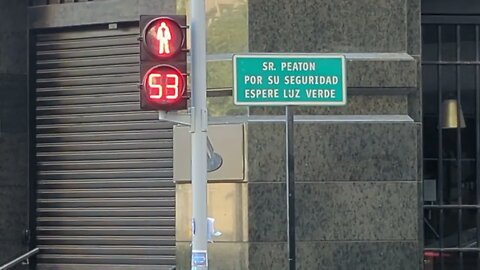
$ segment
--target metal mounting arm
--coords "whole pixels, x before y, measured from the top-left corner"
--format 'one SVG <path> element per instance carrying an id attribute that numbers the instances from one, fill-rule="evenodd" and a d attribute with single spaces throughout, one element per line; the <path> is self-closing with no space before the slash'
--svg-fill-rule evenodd
<path id="1" fill-rule="evenodd" d="M 175 112 L 159 111 L 159 120 L 163 120 L 173 122 L 179 124 L 185 125 L 187 126 L 191 126 L 191 116 L 187 114 L 179 114 Z"/>
<path id="2" fill-rule="evenodd" d="M 207 135 L 207 172 L 217 171 L 222 165 L 223 163 L 223 158 L 219 154 L 215 152 L 212 143 Z M 173 112 L 159 111 L 159 120 L 163 120 L 183 125 L 187 126 L 191 126 L 191 121 L 190 115 L 186 114 L 180 114 Z"/>

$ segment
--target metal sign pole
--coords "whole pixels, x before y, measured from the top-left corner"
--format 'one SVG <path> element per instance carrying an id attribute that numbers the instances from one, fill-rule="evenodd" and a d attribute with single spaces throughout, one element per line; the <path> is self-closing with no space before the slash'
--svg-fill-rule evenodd
<path id="1" fill-rule="evenodd" d="M 295 186 L 294 169 L 295 165 L 294 160 L 294 114 L 293 109 L 290 105 L 285 107 L 286 123 L 286 183 L 287 205 L 287 230 L 288 248 L 288 252 L 289 270 L 296 270 L 296 253 L 295 230 Z"/>
<path id="2" fill-rule="evenodd" d="M 192 164 L 192 186 L 193 206 L 192 210 L 193 214 L 192 227 L 192 253 L 191 270 L 208 270 L 207 241 L 207 153 L 207 135 L 208 119 L 206 101 L 206 51 L 205 0 L 190 0 L 191 4 L 190 29 L 192 43 L 191 50 L 192 98 L 191 116 Z"/>

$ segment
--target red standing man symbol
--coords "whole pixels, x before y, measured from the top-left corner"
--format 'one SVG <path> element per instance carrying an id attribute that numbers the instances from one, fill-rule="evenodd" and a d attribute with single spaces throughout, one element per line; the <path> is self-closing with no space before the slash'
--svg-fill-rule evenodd
<path id="1" fill-rule="evenodd" d="M 157 39 L 159 42 L 159 53 L 160 55 L 165 54 L 170 54 L 170 48 L 169 43 L 171 39 L 171 35 L 169 27 L 167 26 L 165 22 L 161 22 L 161 24 L 157 31 L 157 36 L 156 34 Z"/>

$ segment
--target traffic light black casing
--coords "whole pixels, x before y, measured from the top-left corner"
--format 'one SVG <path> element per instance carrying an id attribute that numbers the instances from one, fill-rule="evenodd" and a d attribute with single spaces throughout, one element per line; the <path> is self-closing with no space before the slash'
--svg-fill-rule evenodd
<path id="1" fill-rule="evenodd" d="M 140 105 L 142 110 L 169 111 L 186 109 L 188 97 L 187 92 L 187 60 L 186 21 L 186 15 L 140 15 L 140 31 L 141 35 L 140 42 Z M 180 75 L 178 79 L 183 89 L 180 89 L 179 98 L 174 100 L 169 100 L 151 99 L 151 94 L 148 87 L 150 72 L 153 70 L 159 70 L 158 67 L 162 70 L 167 70 L 178 71 Z M 169 31 L 168 37 L 172 38 L 168 42 L 170 53 L 163 56 L 155 53 L 159 46 L 155 42 L 152 38 L 152 28 L 157 29 L 161 23 L 166 22 L 164 26 L 168 27 Z M 163 88 L 165 91 L 165 84 L 169 84 L 164 82 Z M 175 82 L 170 78 L 170 83 Z"/>

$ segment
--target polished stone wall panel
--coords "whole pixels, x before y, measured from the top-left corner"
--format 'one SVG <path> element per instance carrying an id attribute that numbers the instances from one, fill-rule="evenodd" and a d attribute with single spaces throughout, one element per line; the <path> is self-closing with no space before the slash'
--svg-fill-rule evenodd
<path id="1" fill-rule="evenodd" d="M 263 123 L 249 123 L 247 127 L 247 179 L 251 182 L 273 182 L 280 181 L 285 179 L 285 128 L 283 124 Z"/>
<path id="2" fill-rule="evenodd" d="M 340 242 L 324 241 L 315 242 L 309 241 L 298 241 L 296 247 L 296 264 L 298 270 L 353 270 L 415 270 L 419 269 L 418 260 L 420 256 L 418 252 L 418 243 L 414 241 L 409 241 L 395 242 L 391 241 L 373 242 L 362 242 L 344 241 Z M 249 269 L 288 269 L 288 256 L 287 243 L 266 242 L 268 243 L 249 243 Z"/>
<path id="3" fill-rule="evenodd" d="M 408 113 L 408 108 L 407 97 L 402 95 L 388 96 L 366 95 L 357 95 L 353 96 L 349 96 L 347 102 L 346 106 L 293 106 L 295 115 L 400 115 Z M 252 106 L 249 111 L 251 115 L 284 115 L 285 113 L 284 107 L 268 107 Z"/>
<path id="4" fill-rule="evenodd" d="M 0 265 L 26 252 L 27 246 L 24 233 L 28 225 L 28 177 L 29 159 L 27 127 L 28 120 L 27 115 L 27 58 L 28 54 L 27 37 L 27 1 L 20 1 L 0 0 L 0 244 Z M 25 266 L 19 266 L 14 269 L 25 269 Z"/>
<path id="5" fill-rule="evenodd" d="M 409 240 L 416 239 L 418 230 L 417 214 L 418 200 L 414 199 L 418 191 L 417 182 L 365 182 L 355 183 L 343 182 L 335 183 L 330 182 L 326 183 L 297 183 L 295 188 L 296 196 L 296 236 L 298 241 L 345 241 L 354 240 L 358 241 L 385 240 Z M 259 183 L 251 183 L 249 187 L 249 240 L 255 242 L 286 241 L 287 221 L 285 184 Z"/>
<path id="6" fill-rule="evenodd" d="M 421 1 L 415 0 L 407 0 L 407 53 L 413 56 L 420 56 L 421 52 Z"/>
<path id="7" fill-rule="evenodd" d="M 417 87 L 417 60 L 406 54 L 380 55 L 382 54 L 370 58 L 362 59 L 349 59 L 346 64 L 347 66 L 347 87 L 399 87 L 413 88 Z M 391 94 L 395 93 L 394 89 Z"/>
<path id="8" fill-rule="evenodd" d="M 0 0 L 0 81 L 3 81 L 2 76 L 6 74 L 26 74 L 27 70 L 27 34 L 26 27 L 27 23 L 26 8 L 27 1 L 18 1 Z"/>
<path id="9" fill-rule="evenodd" d="M 285 185 L 278 183 L 248 183 L 248 196 L 249 200 L 248 205 L 248 240 L 254 242 L 283 241 L 287 241 L 287 225 L 286 198 Z"/>
<path id="10" fill-rule="evenodd" d="M 0 76 L 0 135 L 3 133 L 26 133 L 28 124 L 27 87 L 27 79 L 26 75 L 8 75 Z"/>
<path id="11" fill-rule="evenodd" d="M 329 182 L 325 183 L 297 183 L 295 188 L 296 196 L 296 238 L 300 241 L 346 241 L 397 240 L 401 241 L 417 239 L 418 230 L 417 214 L 418 208 L 418 201 L 416 197 L 418 187 L 416 182 L 360 182 L 356 183 L 346 182 Z M 270 242 L 287 240 L 287 218 L 285 185 L 272 183 L 249 183 L 249 242 Z"/>
<path id="12" fill-rule="evenodd" d="M 416 157 L 418 125 L 413 123 L 344 123 L 334 124 L 302 122 L 295 124 L 295 173 L 296 181 L 384 181 L 407 180 L 412 181 L 417 178 L 417 161 Z M 276 182 L 285 180 L 285 154 L 284 123 L 248 123 L 248 181 L 253 182 Z"/>
<path id="13" fill-rule="evenodd" d="M 0 53 L 0 74 L 22 74 L 26 75 L 27 61 L 27 36 L 26 32 L 16 31 L 0 31 L 0 42 L 1 46 Z"/>
<path id="14" fill-rule="evenodd" d="M 26 29 L 27 24 L 26 9 L 26 1 L 18 1 L 0 0 L 0 17 L 2 22 L 0 25 L 0 32 L 9 32 L 16 31 L 20 32 Z"/>
<path id="15" fill-rule="evenodd" d="M 25 134 L 5 133 L 0 135 L 0 187 L 13 186 L 22 186 L 26 188 L 27 184 L 28 170 L 28 151 L 27 138 Z"/>
<path id="16" fill-rule="evenodd" d="M 27 202 L 27 198 L 28 194 L 27 189 L 23 186 L 0 186 L 0 205 L 3 207 L 0 207 L 0 216 L 9 217 L 0 219 L 0 235 L 2 235 L 2 238 L 11 241 L 17 240 L 23 238 L 23 233 L 26 225 L 26 217 L 28 209 Z"/>
<path id="17" fill-rule="evenodd" d="M 4 132 L 0 134 L 0 243 L 0 265 L 22 254 L 27 251 L 27 244 L 25 240 L 25 231 L 28 227 L 28 188 L 27 184 L 28 174 L 28 152 L 26 134 L 22 133 L 6 133 Z M 25 267 L 19 267 L 18 269 L 25 269 Z"/>
<path id="18" fill-rule="evenodd" d="M 417 182 L 363 182 L 359 183 L 343 182 L 341 183 L 324 183 L 320 184 L 310 183 L 297 183 L 296 188 L 296 197 L 297 239 L 301 241 L 314 241 L 327 240 L 336 241 L 363 240 L 367 241 L 376 240 L 413 240 L 417 238 L 418 225 L 417 220 L 418 202 L 415 198 L 417 193 Z"/>
<path id="19" fill-rule="evenodd" d="M 272 269 L 279 270 L 288 270 L 288 251 L 286 243 L 272 242 L 262 243 L 258 243 L 254 242 L 249 244 L 249 269 L 254 270 L 268 270 Z"/>
<path id="20" fill-rule="evenodd" d="M 337 242 L 324 241 L 320 242 L 297 242 L 297 269 L 340 270 L 404 270 L 415 270 L 419 268 L 418 261 L 418 245 L 415 241 L 401 242 Z"/>
<path id="21" fill-rule="evenodd" d="M 295 130 L 295 140 L 296 166 L 295 175 L 297 181 L 376 181 L 415 180 L 417 176 L 417 162 L 416 155 L 417 142 L 416 125 L 412 123 L 375 123 L 333 124 L 315 124 L 306 122 L 297 124 Z"/>
<path id="22" fill-rule="evenodd" d="M 338 0 L 298 0 L 294 1 L 286 0 L 273 1 L 263 0 L 249 0 L 249 6 L 250 50 L 256 52 L 397 52 L 406 50 L 406 7 L 405 0 L 366 0 L 360 1 Z"/>

